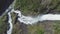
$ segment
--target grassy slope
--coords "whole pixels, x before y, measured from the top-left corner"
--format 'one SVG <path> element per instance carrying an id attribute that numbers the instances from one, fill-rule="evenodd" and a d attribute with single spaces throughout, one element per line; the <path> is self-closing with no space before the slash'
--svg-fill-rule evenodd
<path id="1" fill-rule="evenodd" d="M 16 0 L 15 7 L 15 9 L 21 10 L 22 12 L 22 14 L 27 15 L 36 15 L 40 13 L 45 13 L 51 11 L 53 12 L 55 9 L 55 12 L 59 12 L 60 14 L 60 0 L 47 0 L 43 1 L 39 0 Z M 33 25 L 29 25 L 27 26 L 28 30 L 27 28 L 28 32 L 28 34 L 47 34 L 45 32 L 47 27 L 49 31 L 50 27 L 52 29 L 50 30 L 54 33 L 52 34 L 60 34 L 60 22 L 58 21 L 54 21 L 56 22 L 47 22 L 41 23 L 40 21 L 39 25 L 37 24 Z M 21 30 L 22 29 L 17 28 L 19 27 L 18 23 L 13 26 L 15 27 L 14 30 L 13 34 L 19 34 Z M 16 27 L 16 25 L 17 25 L 17 26 Z M 47 33 L 48 33 L 48 32 L 47 31 Z"/>
<path id="2" fill-rule="evenodd" d="M 12 13 L 12 18 L 13 18 L 13 31 L 12 34 L 20 34 L 20 33 L 24 33 L 25 30 L 22 29 L 27 28 L 26 30 L 28 30 L 28 34 L 35 34 L 36 31 L 36 34 L 43 34 L 44 33 L 44 29 L 43 29 L 44 28 L 44 25 L 42 25 L 42 23 L 40 25 L 37 25 L 37 24 L 36 25 L 28 25 L 24 27 L 21 23 L 17 21 L 15 22 L 16 19 L 16 14 L 15 13 Z M 24 24 L 25 26 L 26 24 Z M 22 25 L 22 26 L 21 26 Z M 42 27 L 43 26 L 43 27 Z M 23 27 L 23 28 L 22 27 Z M 22 31 L 23 31 L 23 32 Z"/>
<path id="3" fill-rule="evenodd" d="M 21 31 L 25 31 L 22 29 L 26 27 L 27 29 L 26 30 L 28 30 L 28 34 L 46 34 L 47 33 L 49 34 L 50 33 L 50 34 L 53 33 L 53 34 L 59 34 L 60 33 L 60 21 L 47 21 L 48 22 L 44 21 L 44 22 L 38 22 L 37 24 L 33 24 L 33 25 L 27 25 L 27 26 L 23 27 L 23 25 L 21 26 L 21 23 L 18 21 L 15 22 L 16 19 L 16 14 L 15 13 L 12 13 L 13 23 L 14 26 L 13 26 L 13 31 L 12 34 L 20 34 L 21 32 L 24 33 L 24 32 Z M 22 26 L 23 28 L 21 28 Z M 26 25 L 26 24 L 23 24 Z M 50 30 L 50 31 L 47 30 Z M 51 32 L 50 32 L 51 31 Z"/>
<path id="4" fill-rule="evenodd" d="M 55 10 L 55 12 L 58 11 L 56 12 L 60 12 L 59 8 L 60 10 L 60 0 L 44 0 L 46 1 L 42 0 L 44 1 L 40 0 L 16 0 L 15 7 L 15 9 L 18 9 L 22 11 L 22 14 L 27 15 L 36 15 L 40 13 L 46 13 L 50 11 L 51 12 Z"/>
<path id="5" fill-rule="evenodd" d="M 5 34 L 7 29 L 7 20 L 6 22 L 7 16 L 5 15 L 1 17 L 0 20 L 0 34 Z"/>

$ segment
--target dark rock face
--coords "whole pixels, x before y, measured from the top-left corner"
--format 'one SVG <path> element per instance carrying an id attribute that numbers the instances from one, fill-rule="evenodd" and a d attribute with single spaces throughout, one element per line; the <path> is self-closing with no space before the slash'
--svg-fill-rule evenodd
<path id="1" fill-rule="evenodd" d="M 0 0 L 0 17 L 2 15 L 9 6 L 14 0 Z"/>
<path id="2" fill-rule="evenodd" d="M 23 30 L 19 33 L 22 34 L 28 34 L 27 25 L 23 23 L 20 23 L 20 29 Z"/>

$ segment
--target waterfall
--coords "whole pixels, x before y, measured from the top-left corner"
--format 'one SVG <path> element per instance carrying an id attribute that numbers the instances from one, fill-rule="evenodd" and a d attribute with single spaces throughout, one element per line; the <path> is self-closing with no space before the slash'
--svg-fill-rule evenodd
<path id="1" fill-rule="evenodd" d="M 38 21 L 51 20 L 60 20 L 60 14 L 49 14 L 39 15 L 35 17 L 27 16 L 22 15 L 21 12 L 22 11 L 12 9 L 9 13 L 8 11 L 9 19 L 9 21 L 8 21 L 10 25 L 10 28 L 7 32 L 7 34 L 11 34 L 12 32 L 12 28 L 13 28 L 11 16 L 11 12 L 13 12 L 19 15 L 16 16 L 18 16 L 18 20 L 22 23 L 27 24 L 33 24 L 38 22 Z"/>
<path id="2" fill-rule="evenodd" d="M 9 18 L 8 22 L 10 25 L 9 24 L 10 27 L 8 31 L 7 30 L 7 34 L 11 34 L 12 32 L 12 28 L 13 28 L 11 16 L 11 12 L 8 12 L 8 16 Z"/>
<path id="3" fill-rule="evenodd" d="M 35 23 L 39 21 L 50 20 L 60 20 L 60 14 L 49 14 L 39 15 L 35 17 L 27 16 L 22 15 L 21 12 L 22 11 L 17 10 L 13 12 L 17 13 L 19 18 L 18 19 L 19 21 L 24 23 L 27 24 L 31 24 Z"/>
<path id="4" fill-rule="evenodd" d="M 60 14 L 44 14 L 46 15 L 42 15 L 41 18 L 42 22 L 44 20 L 60 20 Z"/>
<path id="5" fill-rule="evenodd" d="M 22 22 L 20 23 L 29 24 L 33 24 L 38 22 L 38 21 L 51 20 L 60 20 L 60 14 L 49 14 L 39 15 L 35 17 L 29 16 L 25 16 L 20 13 L 22 12 L 18 10 L 14 10 L 14 6 L 12 5 L 5 11 L 8 12 L 8 16 L 9 18 L 8 23 L 10 24 L 9 28 L 10 27 L 8 31 L 7 30 L 7 34 L 11 34 L 12 32 L 13 26 L 12 22 L 11 13 L 13 12 L 19 15 L 17 15 L 18 17 L 18 21 Z"/>
<path id="6" fill-rule="evenodd" d="M 7 32 L 7 34 L 11 34 L 12 32 L 13 27 L 12 23 L 11 12 L 13 12 L 19 15 L 16 16 L 18 16 L 18 20 L 22 23 L 27 24 L 33 24 L 38 22 L 38 21 L 51 20 L 60 20 L 60 14 L 49 14 L 39 15 L 35 17 L 27 16 L 22 15 L 21 12 L 22 11 L 12 9 L 9 13 L 8 11 L 9 19 L 8 21 L 10 25 L 10 28 Z"/>

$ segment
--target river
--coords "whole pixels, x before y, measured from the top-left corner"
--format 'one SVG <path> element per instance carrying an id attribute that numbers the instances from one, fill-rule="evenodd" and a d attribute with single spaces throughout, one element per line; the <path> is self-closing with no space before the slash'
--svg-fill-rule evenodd
<path id="1" fill-rule="evenodd" d="M 60 14 L 49 14 L 39 15 L 35 17 L 29 16 L 25 16 L 20 13 L 22 12 L 18 10 L 14 10 L 14 6 L 12 5 L 11 4 L 10 8 L 7 9 L 8 13 L 8 19 L 9 17 L 8 22 L 10 24 L 9 28 L 10 27 L 8 31 L 7 29 L 7 34 L 12 34 L 13 26 L 12 22 L 11 13 L 13 12 L 19 15 L 17 15 L 18 17 L 18 21 L 22 22 L 20 23 L 29 24 L 33 24 L 38 22 L 39 21 L 52 20 L 60 20 Z"/>

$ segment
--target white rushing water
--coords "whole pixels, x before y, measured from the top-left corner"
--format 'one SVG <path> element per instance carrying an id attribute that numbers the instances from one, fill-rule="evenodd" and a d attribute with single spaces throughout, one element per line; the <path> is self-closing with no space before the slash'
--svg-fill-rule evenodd
<path id="1" fill-rule="evenodd" d="M 9 19 L 8 22 L 10 25 L 9 24 L 10 27 L 8 31 L 7 30 L 7 34 L 11 34 L 12 32 L 13 25 L 12 24 L 11 14 L 12 13 L 8 12 Z"/>
<path id="2" fill-rule="evenodd" d="M 60 20 L 60 14 L 44 14 L 46 15 L 42 15 L 41 18 L 42 22 L 44 20 Z"/>
<path id="3" fill-rule="evenodd" d="M 39 15 L 35 17 L 27 16 L 22 15 L 21 12 L 22 11 L 17 10 L 13 12 L 18 13 L 19 18 L 17 19 L 21 22 L 27 24 L 31 24 L 35 23 L 39 21 L 50 20 L 60 20 L 60 14 L 49 14 Z"/>
<path id="4" fill-rule="evenodd" d="M 12 9 L 14 7 L 13 5 L 10 6 L 10 8 L 7 9 L 6 12 L 8 12 L 8 17 L 9 17 L 9 19 L 8 22 L 10 25 L 9 25 L 10 28 L 9 28 L 9 30 L 7 31 L 7 34 L 11 34 L 12 33 L 12 29 L 13 29 L 12 18 L 11 18 L 11 14 L 13 12 L 19 15 L 17 15 L 18 16 L 18 20 L 20 21 L 20 23 L 24 23 L 24 24 L 34 24 L 34 23 L 37 23 L 38 21 L 44 21 L 44 20 L 60 20 L 60 14 L 44 14 L 44 15 L 39 15 L 35 17 L 32 17 L 32 16 L 25 16 L 21 14 L 21 11 Z M 13 6 L 13 7 L 12 6 Z M 8 11 L 9 11 L 9 12 Z"/>
<path id="5" fill-rule="evenodd" d="M 12 32 L 12 27 L 13 29 L 12 23 L 11 14 L 9 13 L 14 12 L 19 15 L 16 16 L 18 16 L 18 20 L 22 23 L 27 24 L 33 24 L 38 22 L 38 21 L 51 20 L 60 20 L 60 14 L 49 14 L 39 15 L 35 17 L 27 16 L 22 15 L 21 12 L 22 11 L 12 9 L 12 11 L 10 12 L 8 12 L 9 17 L 9 21 L 8 21 L 10 25 L 10 28 L 7 32 L 7 34 L 11 34 Z"/>
<path id="6" fill-rule="evenodd" d="M 8 10 L 7 8 L 5 12 L 8 13 L 8 19 L 9 27 L 10 27 L 8 31 L 7 29 L 7 34 L 12 34 L 13 26 L 12 22 L 11 13 L 13 12 L 12 9 L 14 8 L 14 4 L 16 0 L 14 0 L 14 1 L 8 8 Z"/>
<path id="7" fill-rule="evenodd" d="M 39 15 L 35 17 L 27 16 L 22 15 L 21 12 L 22 11 L 12 9 L 9 13 L 8 11 L 9 19 L 9 21 L 8 21 L 10 25 L 10 28 L 7 32 L 7 34 L 11 34 L 12 32 L 13 27 L 12 23 L 11 12 L 13 12 L 19 15 L 16 16 L 18 16 L 18 20 L 22 23 L 27 24 L 33 24 L 38 22 L 38 21 L 51 20 L 60 20 L 60 14 L 49 14 Z"/>

